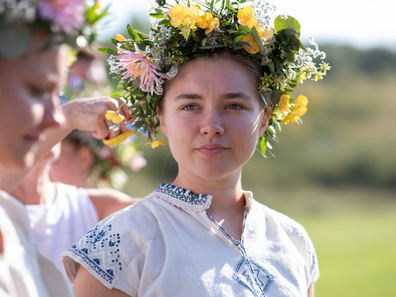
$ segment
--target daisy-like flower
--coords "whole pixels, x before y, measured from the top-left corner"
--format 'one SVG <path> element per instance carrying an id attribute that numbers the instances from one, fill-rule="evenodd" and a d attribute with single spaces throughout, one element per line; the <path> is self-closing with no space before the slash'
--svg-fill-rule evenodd
<path id="1" fill-rule="evenodd" d="M 86 12 L 84 0 L 38 0 L 38 11 L 42 18 L 50 21 L 59 26 L 59 28 L 67 34 L 70 34 L 82 27 L 84 23 L 85 19 L 85 12 Z"/>
<path id="2" fill-rule="evenodd" d="M 157 59 L 151 59 L 142 53 L 136 43 L 135 48 L 136 52 L 132 52 L 124 49 L 122 49 L 122 53 L 116 56 L 111 56 L 108 61 L 113 61 L 118 65 L 115 67 L 113 67 L 113 71 L 118 74 L 122 76 L 122 79 L 129 82 L 139 77 L 140 79 L 140 89 L 145 90 L 153 95 L 154 91 L 160 86 L 161 86 L 161 82 L 160 78 L 165 76 L 157 71 L 159 68 L 153 64 L 152 60 L 159 60 Z M 146 47 L 146 52 L 148 49 Z"/>

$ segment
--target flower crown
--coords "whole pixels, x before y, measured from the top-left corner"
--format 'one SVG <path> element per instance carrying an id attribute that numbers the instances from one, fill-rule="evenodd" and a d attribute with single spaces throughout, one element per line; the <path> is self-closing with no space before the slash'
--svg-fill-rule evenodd
<path id="1" fill-rule="evenodd" d="M 151 29 L 149 35 L 139 32 L 128 25 L 129 40 L 117 33 L 117 38 L 112 40 L 118 51 L 101 47 L 101 51 L 111 55 L 108 60 L 111 72 L 119 75 L 119 87 L 125 91 L 124 97 L 131 105 L 131 113 L 135 128 L 146 132 L 153 147 L 164 143 L 156 139 L 160 129 L 160 124 L 157 116 L 156 107 L 162 95 L 164 81 L 171 79 L 177 74 L 178 66 L 194 58 L 207 56 L 223 48 L 228 48 L 239 54 L 249 57 L 258 62 L 263 73 L 258 88 L 265 105 L 273 108 L 265 133 L 260 138 L 260 147 L 263 155 L 271 146 L 268 141 L 270 137 L 277 141 L 276 128 L 280 129 L 280 123 L 301 122 L 300 118 L 307 110 L 308 99 L 301 95 L 295 100 L 289 96 L 293 88 L 307 79 L 318 81 L 324 77 L 330 68 L 328 64 L 323 62 L 318 66 L 313 62 L 314 58 L 324 59 L 325 55 L 310 36 L 309 43 L 313 48 L 305 47 L 300 40 L 300 25 L 297 20 L 289 16 L 281 15 L 276 17 L 272 26 L 270 22 L 276 8 L 265 0 L 253 1 L 250 6 L 240 7 L 247 0 L 222 0 L 220 5 L 220 0 L 202 1 L 179 1 L 173 6 L 165 0 L 150 1 L 153 5 L 150 15 Z"/>
<path id="2" fill-rule="evenodd" d="M 96 35 L 94 28 L 95 23 L 107 14 L 108 7 L 101 11 L 100 10 L 99 0 L 95 0 L 93 6 L 87 6 L 84 0 L 0 0 L 0 55 L 9 58 L 21 56 L 27 53 L 29 46 L 32 29 L 37 28 L 41 28 L 47 31 L 56 37 L 54 40 L 59 43 L 66 43 L 74 47 L 84 47 L 95 39 Z"/>

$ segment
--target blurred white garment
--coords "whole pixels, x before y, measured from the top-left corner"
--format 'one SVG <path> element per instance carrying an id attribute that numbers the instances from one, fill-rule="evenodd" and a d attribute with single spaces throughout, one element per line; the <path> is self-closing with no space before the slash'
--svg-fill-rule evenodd
<path id="1" fill-rule="evenodd" d="M 69 287 L 72 288 L 72 284 L 68 281 L 61 262 L 61 254 L 72 246 L 92 228 L 97 224 L 99 220 L 97 212 L 85 189 L 61 183 L 56 183 L 56 196 L 52 204 L 48 205 L 25 205 L 33 235 L 33 239 L 43 254 L 55 263 L 55 264 L 62 273 Z"/>
<path id="2" fill-rule="evenodd" d="M 43 256 L 32 242 L 32 236 L 25 210 L 23 205 L 16 199 L 4 192 L 0 190 L 0 226 L 2 233 L 4 244 L 4 251 L 2 256 L 0 256 L 0 296 L 46 297 L 53 296 L 62 297 L 67 297 L 72 296 L 61 274 L 52 262 Z"/>

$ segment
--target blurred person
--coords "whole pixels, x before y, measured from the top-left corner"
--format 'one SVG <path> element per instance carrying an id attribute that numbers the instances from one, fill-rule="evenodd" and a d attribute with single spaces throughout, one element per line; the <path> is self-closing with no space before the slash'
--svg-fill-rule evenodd
<path id="1" fill-rule="evenodd" d="M 132 136 L 118 146 L 106 146 L 102 141 L 92 137 L 92 132 L 84 131 L 74 130 L 62 140 L 60 154 L 59 158 L 52 164 L 50 172 L 51 180 L 86 188 L 99 187 L 112 187 L 120 191 L 128 181 L 128 176 L 124 170 L 128 166 L 132 171 L 137 172 L 146 165 L 146 161 L 143 156 L 142 152 L 137 150 L 134 144 L 134 137 Z"/>
<path id="2" fill-rule="evenodd" d="M 66 97 L 71 99 L 89 97 L 96 97 L 106 95 L 113 89 L 109 85 L 105 65 L 103 61 L 103 58 L 100 52 L 91 48 L 85 48 L 80 50 L 79 50 L 73 60 L 68 72 L 66 85 L 62 89 Z"/>
<path id="3" fill-rule="evenodd" d="M 2 172 L 0 182 L 0 296 L 25 297 L 72 296 L 62 276 L 53 263 L 41 254 L 32 242 L 31 232 L 23 205 L 6 193 L 18 183 L 21 177 L 34 163 L 38 155 L 38 149 L 48 131 L 60 129 L 65 120 L 63 113 L 57 109 L 59 102 L 57 92 L 63 70 L 63 51 L 60 45 L 66 41 L 73 41 L 85 26 L 94 25 L 85 19 L 86 6 L 83 0 L 74 0 L 61 4 L 57 2 L 44 0 L 34 1 L 0 0 L 0 168 Z M 19 176 L 14 180 L 13 175 Z"/>
<path id="4" fill-rule="evenodd" d="M 137 201 L 118 191 L 110 189 L 103 189 L 99 190 L 82 188 L 57 182 L 55 183 L 50 180 L 49 174 L 52 163 L 56 161 L 60 153 L 60 143 L 57 143 L 48 154 L 35 165 L 27 175 L 10 194 L 24 204 L 26 209 L 33 236 L 33 240 L 45 256 L 56 264 L 59 270 L 64 274 L 60 259 L 62 252 L 71 246 L 89 230 L 93 227 L 101 220 L 114 212 L 119 210 Z M 66 281 L 66 275 L 64 275 Z"/>

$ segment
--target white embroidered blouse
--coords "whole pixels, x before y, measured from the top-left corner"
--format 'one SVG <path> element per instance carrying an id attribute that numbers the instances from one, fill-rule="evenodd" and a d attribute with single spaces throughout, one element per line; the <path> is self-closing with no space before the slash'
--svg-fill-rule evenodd
<path id="1" fill-rule="evenodd" d="M 212 196 L 193 193 L 188 190 L 167 184 L 161 184 L 157 190 L 133 205 L 122 210 L 103 220 L 91 230 L 75 245 L 63 253 L 62 261 L 69 279 L 72 283 L 81 264 L 109 289 L 116 288 L 131 296 L 268 296 L 306 296 L 309 288 L 317 279 L 319 274 L 315 251 L 312 243 L 303 227 L 288 217 L 268 208 L 254 200 L 251 192 L 244 192 L 246 203 L 246 212 L 242 241 L 236 241 L 205 211 L 210 207 Z"/>

